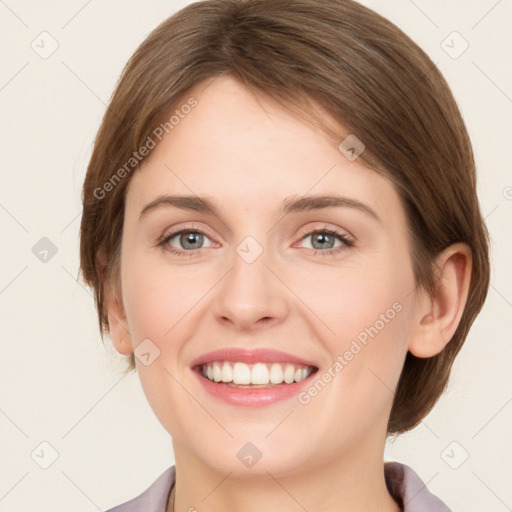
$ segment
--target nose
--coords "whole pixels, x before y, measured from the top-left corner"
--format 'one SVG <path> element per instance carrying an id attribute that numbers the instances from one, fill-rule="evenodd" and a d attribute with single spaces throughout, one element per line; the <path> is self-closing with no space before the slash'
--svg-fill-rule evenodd
<path id="1" fill-rule="evenodd" d="M 289 311 L 285 286 L 276 276 L 275 269 L 269 269 L 265 251 L 254 261 L 250 262 L 234 251 L 231 269 L 216 289 L 216 295 L 213 306 L 215 317 L 221 324 L 246 332 L 254 331 L 283 323 Z"/>

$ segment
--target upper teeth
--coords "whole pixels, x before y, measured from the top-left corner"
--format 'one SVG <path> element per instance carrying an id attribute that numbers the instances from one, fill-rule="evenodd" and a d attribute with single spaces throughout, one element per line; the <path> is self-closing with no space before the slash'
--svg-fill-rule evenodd
<path id="1" fill-rule="evenodd" d="M 281 384 L 283 381 L 288 384 L 302 381 L 313 371 L 312 367 L 287 363 L 258 363 L 251 365 L 241 362 L 231 362 L 226 361 L 204 364 L 201 368 L 202 375 L 212 381 L 239 384 L 243 385 L 254 384 Z"/>

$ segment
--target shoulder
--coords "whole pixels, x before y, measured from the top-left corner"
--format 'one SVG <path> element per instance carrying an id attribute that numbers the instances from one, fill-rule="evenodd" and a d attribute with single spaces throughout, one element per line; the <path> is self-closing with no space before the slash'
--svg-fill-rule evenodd
<path id="1" fill-rule="evenodd" d="M 429 491 L 426 485 L 412 468 L 404 464 L 396 462 L 385 462 L 385 477 L 388 490 L 395 500 L 401 504 L 404 512 L 451 512 L 447 505 L 436 496 Z"/>
<path id="2" fill-rule="evenodd" d="M 169 496 L 175 481 L 175 466 L 172 466 L 163 473 L 142 493 L 136 497 L 128 501 L 106 511 L 107 512 L 166 512 L 167 504 Z"/>

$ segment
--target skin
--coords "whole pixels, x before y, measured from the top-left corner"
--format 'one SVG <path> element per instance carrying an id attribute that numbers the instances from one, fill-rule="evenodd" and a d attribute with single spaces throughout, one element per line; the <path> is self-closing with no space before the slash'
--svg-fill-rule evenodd
<path id="1" fill-rule="evenodd" d="M 471 260 L 469 249 L 461 243 L 447 248 L 437 259 L 441 272 L 439 291 L 432 298 L 415 288 L 404 212 L 397 193 L 389 181 L 363 165 L 360 160 L 349 161 L 332 142 L 314 128 L 277 107 L 269 100 L 258 100 L 233 78 L 223 77 L 196 86 L 190 93 L 199 103 L 152 152 L 140 170 L 133 175 L 127 191 L 121 255 L 121 291 L 106 283 L 111 338 L 118 352 L 129 355 L 148 337 L 161 353 L 148 367 L 135 358 L 143 389 L 158 419 L 172 436 L 177 474 L 175 510 L 226 511 L 399 511 L 399 507 L 386 490 L 383 461 L 387 425 L 393 397 L 407 351 L 424 358 L 440 353 L 455 331 L 467 299 Z M 374 324 L 395 302 L 403 309 L 305 406 L 294 397 L 263 408 L 250 409 L 222 402 L 206 394 L 190 367 L 191 361 L 206 352 L 225 347 L 275 348 L 315 362 L 321 376 L 364 328 Z M 279 208 L 284 198 L 335 193 L 362 201 L 376 211 L 381 221 L 351 207 L 336 207 L 279 215 Z M 138 221 L 141 210 L 161 194 L 209 196 L 219 207 L 221 217 L 170 207 L 156 209 Z M 327 227 L 335 228 L 355 242 L 335 254 L 323 255 L 309 232 Z M 160 237 L 186 227 L 206 232 L 203 245 L 194 255 L 174 256 L 168 248 L 191 252 L 178 235 L 165 246 L 157 246 Z M 251 265 L 238 255 L 235 248 L 249 235 L 263 247 L 263 252 Z M 240 462 L 236 452 L 249 441 L 261 451 L 262 459 L 250 469 Z"/>

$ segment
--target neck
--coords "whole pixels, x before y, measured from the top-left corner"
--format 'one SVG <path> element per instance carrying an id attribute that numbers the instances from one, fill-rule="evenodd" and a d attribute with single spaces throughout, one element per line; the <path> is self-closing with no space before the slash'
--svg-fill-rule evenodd
<path id="1" fill-rule="evenodd" d="M 176 480 L 174 496 L 169 502 L 167 512 L 173 512 L 172 504 L 174 500 L 174 512 L 201 510 L 212 512 L 258 512 L 262 510 L 273 512 L 285 510 L 314 510 L 320 512 L 360 512 L 374 510 L 381 512 L 400 512 L 400 508 L 387 491 L 384 475 L 383 448 L 378 457 L 370 458 L 360 452 L 356 458 L 349 454 L 345 457 L 339 457 L 317 466 L 277 476 L 263 468 L 252 476 L 238 476 L 231 472 L 222 473 L 205 464 L 188 451 L 173 441 L 176 464 Z"/>

